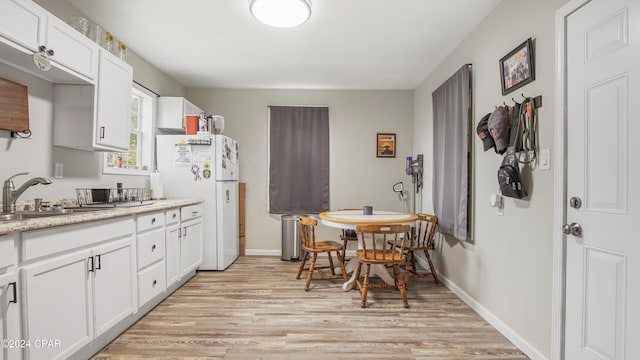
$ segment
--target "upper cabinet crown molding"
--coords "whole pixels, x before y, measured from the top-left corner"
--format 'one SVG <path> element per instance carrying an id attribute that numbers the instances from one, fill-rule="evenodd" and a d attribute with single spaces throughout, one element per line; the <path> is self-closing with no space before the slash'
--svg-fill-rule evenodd
<path id="1" fill-rule="evenodd" d="M 31 1 L 25 0 L 0 0 L 0 61 L 21 70 L 54 83 L 93 83 L 98 73 L 98 58 L 99 46 L 64 22 Z M 33 55 L 42 50 L 49 57 L 51 64 L 51 69 L 47 71 L 40 70 L 33 62 Z"/>

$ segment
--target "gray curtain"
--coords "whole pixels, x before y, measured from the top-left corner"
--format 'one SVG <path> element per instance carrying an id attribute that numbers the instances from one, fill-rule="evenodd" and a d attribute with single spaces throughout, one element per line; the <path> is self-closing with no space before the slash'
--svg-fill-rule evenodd
<path id="1" fill-rule="evenodd" d="M 269 212 L 278 214 L 289 213 L 303 214 L 318 213 L 329 209 L 329 108 L 325 107 L 270 106 L 270 157 L 269 180 Z"/>
<path id="2" fill-rule="evenodd" d="M 466 241 L 468 237 L 468 211 L 467 206 L 469 189 L 468 158 L 468 142 L 470 118 L 471 66 L 466 64 L 432 93 L 433 114 L 433 205 L 435 214 L 438 218 L 438 226 L 441 233 L 448 234 L 462 241 Z"/>

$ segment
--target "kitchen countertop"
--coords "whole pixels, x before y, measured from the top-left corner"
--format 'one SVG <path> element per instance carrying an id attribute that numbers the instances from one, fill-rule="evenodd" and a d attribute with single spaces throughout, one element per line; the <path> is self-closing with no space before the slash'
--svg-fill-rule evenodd
<path id="1" fill-rule="evenodd" d="M 178 200 L 157 200 L 150 204 L 130 207 L 97 209 L 93 211 L 88 211 L 84 210 L 68 214 L 26 219 L 14 221 L 0 221 L 0 235 L 4 235 L 19 232 L 34 230 L 56 226 L 60 226 L 119 217 L 179 207 L 192 205 L 201 203 L 203 200 L 195 199 L 182 199 Z"/>

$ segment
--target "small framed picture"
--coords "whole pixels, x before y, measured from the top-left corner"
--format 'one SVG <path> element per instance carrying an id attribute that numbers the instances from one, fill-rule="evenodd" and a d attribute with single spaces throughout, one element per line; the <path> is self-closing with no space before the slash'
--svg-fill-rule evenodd
<path id="1" fill-rule="evenodd" d="M 523 86 L 535 80 L 532 43 L 531 37 L 502 58 L 499 62 L 501 79 L 502 95 L 506 95 L 514 90 Z"/>
<path id="2" fill-rule="evenodd" d="M 396 133 L 378 133 L 377 138 L 376 157 L 390 157 L 395 158 L 396 154 Z"/>

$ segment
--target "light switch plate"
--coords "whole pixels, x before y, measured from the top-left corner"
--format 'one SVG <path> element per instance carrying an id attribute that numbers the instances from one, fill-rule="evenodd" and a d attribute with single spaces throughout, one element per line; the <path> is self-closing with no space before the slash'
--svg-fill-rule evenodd
<path id="1" fill-rule="evenodd" d="M 550 170 L 550 163 L 551 159 L 550 150 L 549 148 L 544 148 L 546 149 L 541 149 L 540 154 L 539 165 L 541 170 Z"/>
<path id="2" fill-rule="evenodd" d="M 54 177 L 57 179 L 63 178 L 63 163 L 55 163 Z"/>

